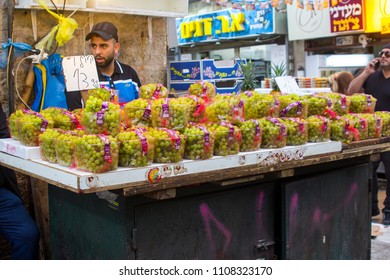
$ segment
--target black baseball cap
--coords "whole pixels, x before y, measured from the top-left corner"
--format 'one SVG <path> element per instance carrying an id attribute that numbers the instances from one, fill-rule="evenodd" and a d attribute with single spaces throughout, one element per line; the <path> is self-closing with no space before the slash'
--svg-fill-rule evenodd
<path id="1" fill-rule="evenodd" d="M 91 31 L 86 37 L 86 41 L 90 40 L 92 36 L 93 35 L 97 35 L 101 36 L 104 40 L 108 40 L 113 38 L 118 42 L 117 28 L 112 23 L 108 22 L 101 22 L 94 25 Z"/>
<path id="2" fill-rule="evenodd" d="M 384 45 L 382 49 L 390 49 L 390 43 L 388 43 Z"/>

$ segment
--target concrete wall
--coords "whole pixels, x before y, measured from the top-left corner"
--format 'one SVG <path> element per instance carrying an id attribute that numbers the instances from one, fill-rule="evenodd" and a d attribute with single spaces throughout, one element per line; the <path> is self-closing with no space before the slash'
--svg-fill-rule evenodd
<path id="1" fill-rule="evenodd" d="M 161 83 L 166 84 L 167 46 L 167 19 L 163 18 L 121 14 L 77 12 L 72 16 L 77 22 L 79 27 L 74 33 L 72 39 L 64 46 L 57 48 L 56 53 L 66 56 L 75 55 L 90 54 L 89 49 L 88 42 L 85 42 L 85 36 L 90 30 L 92 25 L 100 21 L 110 21 L 116 25 L 119 31 L 119 39 L 121 46 L 121 51 L 118 59 L 122 62 L 132 65 L 138 73 L 142 83 Z M 43 10 L 36 11 L 36 16 L 33 16 L 30 10 L 14 10 L 13 29 L 13 42 L 24 42 L 34 46 L 36 42 L 50 31 L 53 26 L 57 25 L 57 20 L 47 12 Z M 18 89 L 23 92 L 23 87 L 25 76 L 28 70 L 30 62 L 28 61 L 22 63 L 19 73 Z M 36 18 L 37 26 L 36 30 L 33 29 L 33 21 L 34 17 Z M 68 16 L 70 12 L 65 12 L 65 16 Z M 15 104 L 19 102 L 16 97 Z"/>

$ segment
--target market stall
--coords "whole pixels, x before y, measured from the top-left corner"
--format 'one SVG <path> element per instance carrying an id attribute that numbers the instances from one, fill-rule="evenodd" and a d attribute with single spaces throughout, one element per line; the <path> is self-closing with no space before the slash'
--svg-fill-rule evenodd
<path id="1" fill-rule="evenodd" d="M 387 137 L 342 146 L 341 142 L 314 143 L 277 149 L 267 149 L 224 157 L 216 157 L 206 160 L 183 161 L 177 164 L 154 164 L 146 168 L 124 168 L 101 174 L 95 174 L 71 170 L 36 159 L 24 159 L 13 155 L 19 148 L 9 144 L 0 155 L 0 164 L 57 186 L 49 188 L 49 201 L 51 252 L 53 259 L 252 259 L 256 258 L 307 259 L 368 259 L 370 255 L 370 160 L 381 152 L 390 150 Z"/>

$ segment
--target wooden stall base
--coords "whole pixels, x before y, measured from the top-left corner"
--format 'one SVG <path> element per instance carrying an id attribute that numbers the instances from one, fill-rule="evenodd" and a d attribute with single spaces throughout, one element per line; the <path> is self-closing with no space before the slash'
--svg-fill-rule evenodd
<path id="1" fill-rule="evenodd" d="M 352 149 L 368 146 L 379 144 L 386 143 L 390 142 L 390 137 L 381 137 L 383 138 L 370 139 L 358 141 L 355 141 L 348 144 L 343 143 L 342 146 L 343 150 L 348 149 Z"/>
<path id="2" fill-rule="evenodd" d="M 48 195 L 48 184 L 45 182 L 35 178 L 31 177 L 30 178 L 32 189 L 32 193 L 36 223 L 37 223 L 40 231 L 41 242 L 40 243 L 40 250 L 39 254 L 41 259 L 51 259 L 50 240 L 49 210 Z"/>

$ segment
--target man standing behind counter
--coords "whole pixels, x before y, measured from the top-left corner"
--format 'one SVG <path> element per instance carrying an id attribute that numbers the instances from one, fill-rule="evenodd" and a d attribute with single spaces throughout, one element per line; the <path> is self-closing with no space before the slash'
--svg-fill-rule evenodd
<path id="1" fill-rule="evenodd" d="M 100 85 L 119 91 L 119 102 L 123 104 L 139 97 L 138 93 L 141 82 L 135 70 L 131 66 L 121 63 L 115 59 L 119 53 L 120 47 L 117 28 L 111 22 L 100 22 L 93 26 L 92 31 L 85 37 L 86 41 L 90 40 L 90 46 L 93 57 L 94 56 L 97 66 Z M 82 108 L 82 101 L 81 94 L 78 90 L 74 92 L 67 92 L 66 97 L 69 110 L 72 110 Z"/>
<path id="2" fill-rule="evenodd" d="M 377 99 L 375 111 L 390 111 L 390 42 L 383 47 L 382 52 L 379 52 L 379 57 L 373 59 L 365 68 L 361 74 L 352 81 L 348 89 L 348 93 L 351 94 L 363 92 L 371 95 Z M 385 225 L 390 225 L 390 152 L 385 152 L 380 154 L 380 159 L 383 163 L 385 168 L 385 175 L 387 180 L 386 195 L 384 203 L 383 216 L 382 223 Z M 372 199 L 372 217 L 380 214 L 378 203 L 378 194 L 377 171 L 380 162 L 373 162 Z"/>

